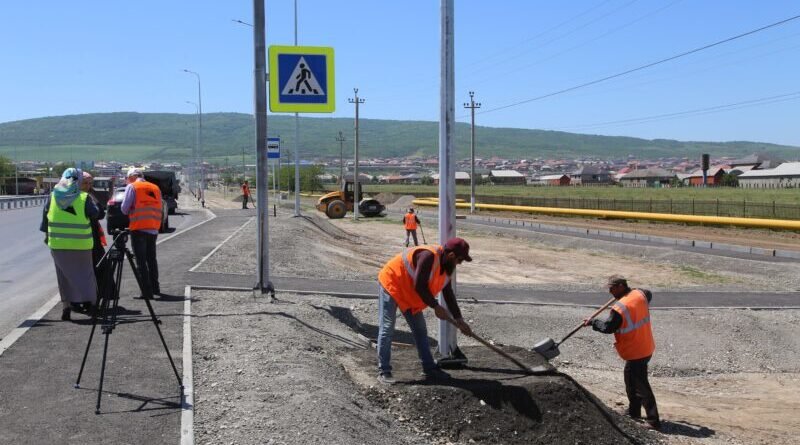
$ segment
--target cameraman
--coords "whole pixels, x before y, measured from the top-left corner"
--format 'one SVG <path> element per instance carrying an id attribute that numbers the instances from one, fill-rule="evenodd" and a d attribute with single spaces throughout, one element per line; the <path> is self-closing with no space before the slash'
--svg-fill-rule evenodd
<path id="1" fill-rule="evenodd" d="M 121 212 L 129 216 L 129 227 L 131 235 L 131 243 L 142 281 L 143 298 L 152 299 L 154 295 L 160 295 L 160 286 L 158 276 L 158 268 L 156 254 L 156 240 L 162 220 L 162 199 L 159 187 L 145 180 L 141 169 L 131 167 L 127 173 L 127 184 L 124 198 L 121 205 Z"/>

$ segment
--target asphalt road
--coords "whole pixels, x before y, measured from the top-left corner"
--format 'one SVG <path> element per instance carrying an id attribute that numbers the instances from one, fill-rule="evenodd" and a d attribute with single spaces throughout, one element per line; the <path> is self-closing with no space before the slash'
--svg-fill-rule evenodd
<path id="1" fill-rule="evenodd" d="M 31 314 L 57 293 L 57 287 L 53 262 L 48 247 L 43 243 L 44 235 L 39 229 L 42 211 L 41 206 L 21 209 L 5 210 L 0 211 L 0 250 L 2 254 L 0 258 L 0 339 L 19 325 Z M 199 221 L 196 215 L 170 214 L 170 226 L 178 231 Z"/>

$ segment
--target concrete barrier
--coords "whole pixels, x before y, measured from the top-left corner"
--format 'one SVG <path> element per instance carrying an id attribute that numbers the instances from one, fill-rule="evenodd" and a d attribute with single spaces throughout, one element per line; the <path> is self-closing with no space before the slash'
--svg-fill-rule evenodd
<path id="1" fill-rule="evenodd" d="M 42 196 L 36 196 L 32 197 L 0 197 L 0 210 L 7 210 L 24 208 L 38 206 L 42 205 L 45 201 L 46 197 Z"/>

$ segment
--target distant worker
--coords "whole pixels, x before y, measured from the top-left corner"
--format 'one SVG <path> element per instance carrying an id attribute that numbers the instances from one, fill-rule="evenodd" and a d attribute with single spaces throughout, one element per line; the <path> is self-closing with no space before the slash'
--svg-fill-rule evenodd
<path id="1" fill-rule="evenodd" d="M 46 201 L 43 210 L 43 217 L 40 230 L 46 233 L 45 242 L 51 250 L 56 272 L 56 276 L 62 305 L 62 320 L 69 321 L 73 310 L 81 312 L 90 311 L 97 299 L 96 284 L 92 260 L 93 239 L 90 219 L 98 217 L 100 211 L 86 193 L 80 190 L 82 171 L 76 168 L 68 168 L 63 173 L 61 178 Z"/>
<path id="2" fill-rule="evenodd" d="M 248 209 L 247 205 L 248 201 L 250 198 L 250 191 L 247 179 L 242 183 L 241 187 L 243 198 L 243 209 Z"/>
<path id="3" fill-rule="evenodd" d="M 131 167 L 127 173 L 127 184 L 124 198 L 121 205 L 121 210 L 123 214 L 129 215 L 129 224 L 131 243 L 142 282 L 141 284 L 144 298 L 151 299 L 156 295 L 161 293 L 160 288 L 156 247 L 156 241 L 159 229 L 162 223 L 163 212 L 161 192 L 158 186 L 145 180 L 142 170 Z"/>
<path id="4" fill-rule="evenodd" d="M 591 325 L 594 330 L 607 334 L 613 333 L 615 337 L 615 347 L 620 357 L 626 361 L 624 369 L 624 379 L 629 405 L 626 415 L 636 420 L 641 420 L 641 408 L 644 407 L 646 415 L 646 425 L 649 429 L 660 430 L 661 424 L 654 394 L 648 380 L 648 364 L 655 349 L 650 318 L 649 305 L 652 295 L 649 291 L 640 289 L 630 289 L 626 279 L 618 275 L 612 275 L 607 282 L 609 291 L 617 301 L 612 305 L 608 317 L 604 320 L 596 319 L 583 321 L 585 326 Z"/>
<path id="5" fill-rule="evenodd" d="M 420 222 L 418 218 L 414 212 L 414 208 L 409 208 L 407 213 L 404 216 L 402 221 L 403 221 L 406 233 L 405 242 L 405 247 L 409 247 L 410 237 L 413 237 L 414 245 L 417 246 L 419 245 L 416 231 Z"/>
<path id="6" fill-rule="evenodd" d="M 446 381 L 450 376 L 435 363 L 430 350 L 425 318 L 422 312 L 427 307 L 433 308 L 436 317 L 446 321 L 451 315 L 459 329 L 466 335 L 471 335 L 471 328 L 462 318 L 450 280 L 457 266 L 464 261 L 472 261 L 469 252 L 469 244 L 461 238 L 452 238 L 446 242 L 444 246 L 431 245 L 408 248 L 385 264 L 379 273 L 379 329 L 377 350 L 378 354 L 379 382 L 388 385 L 395 383 L 392 373 L 391 358 L 391 348 L 395 325 L 397 308 L 399 308 L 411 330 L 425 378 L 435 381 Z M 434 297 L 441 292 L 448 307 L 441 306 Z"/>

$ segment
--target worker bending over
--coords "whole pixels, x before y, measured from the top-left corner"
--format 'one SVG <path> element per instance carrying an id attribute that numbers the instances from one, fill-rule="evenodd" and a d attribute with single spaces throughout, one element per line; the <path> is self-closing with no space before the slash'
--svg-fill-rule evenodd
<path id="1" fill-rule="evenodd" d="M 652 296 L 649 291 L 629 288 L 626 278 L 614 274 L 607 281 L 608 290 L 617 301 L 612 305 L 608 317 L 603 320 L 598 319 L 584 320 L 584 325 L 591 325 L 594 330 L 607 334 L 613 333 L 615 337 L 615 347 L 620 357 L 625 361 L 624 378 L 629 405 L 626 415 L 636 420 L 641 420 L 641 407 L 645 408 L 647 428 L 660 430 L 661 424 L 655 398 L 648 380 L 648 364 L 655 349 L 655 344 L 652 332 L 649 310 L 649 304 Z"/>
<path id="2" fill-rule="evenodd" d="M 379 273 L 379 328 L 377 349 L 379 370 L 378 382 L 385 384 L 395 383 L 392 373 L 391 358 L 391 347 L 396 318 L 396 312 L 399 308 L 410 328 L 423 370 L 423 374 L 427 379 L 435 381 L 447 381 L 450 376 L 435 363 L 430 350 L 425 319 L 422 311 L 428 307 L 433 308 L 436 317 L 443 320 L 454 319 L 457 327 L 466 335 L 471 335 L 471 329 L 462 317 L 450 280 L 457 266 L 464 261 L 471 261 L 468 242 L 460 238 L 452 238 L 446 242 L 444 246 L 431 245 L 408 248 L 385 264 Z M 448 307 L 441 306 L 434 297 L 441 292 Z"/>

